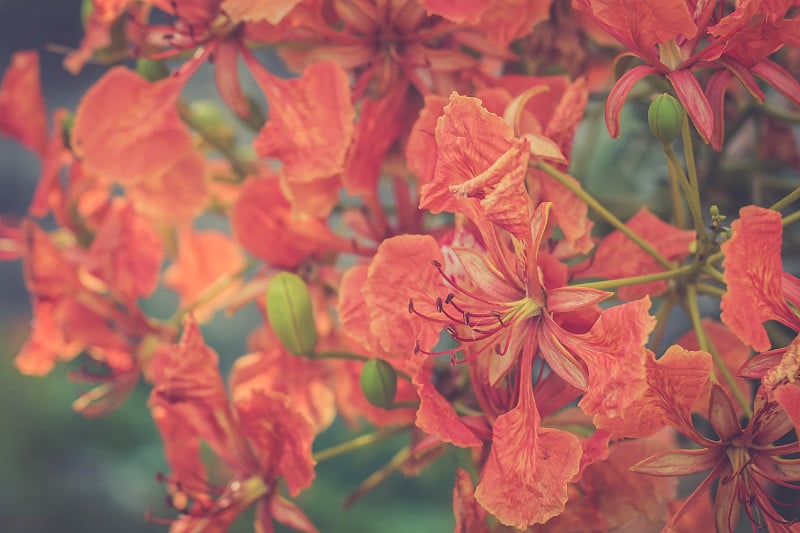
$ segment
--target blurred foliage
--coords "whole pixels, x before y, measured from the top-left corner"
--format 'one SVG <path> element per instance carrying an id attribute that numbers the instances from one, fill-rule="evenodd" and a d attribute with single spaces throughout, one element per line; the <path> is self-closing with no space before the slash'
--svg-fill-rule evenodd
<path id="1" fill-rule="evenodd" d="M 164 506 L 165 492 L 154 476 L 165 467 L 160 439 L 146 407 L 148 388 L 142 384 L 119 410 L 108 417 L 89 420 L 71 410 L 70 405 L 81 388 L 69 381 L 63 365 L 45 378 L 21 376 L 13 366 L 13 356 L 21 342 L 19 333 L 25 327 L 5 328 L 0 354 L 0 475 L 0 530 L 4 533 L 34 533 L 106 531 L 122 533 L 167 531 L 167 526 L 146 522 L 145 511 L 164 519 L 176 514 Z M 321 463 L 317 468 L 317 481 L 296 500 L 322 532 L 377 531 L 392 533 L 415 531 L 450 531 L 453 526 L 451 506 L 453 473 L 456 463 L 456 452 L 445 454 L 419 477 L 407 478 L 397 472 L 348 510 L 341 509 L 342 500 L 373 472 L 384 465 L 407 441 L 407 437 L 399 436 L 365 449 Z M 338 444 L 354 436 L 344 424 L 338 422 L 316 440 L 314 450 L 320 450 Z M 230 531 L 237 533 L 252 531 L 252 513 L 248 513 Z M 278 527 L 279 533 L 292 530 Z"/>

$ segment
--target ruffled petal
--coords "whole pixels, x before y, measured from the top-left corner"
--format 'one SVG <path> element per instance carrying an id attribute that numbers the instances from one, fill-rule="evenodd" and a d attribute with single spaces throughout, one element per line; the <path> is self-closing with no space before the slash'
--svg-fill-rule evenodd
<path id="1" fill-rule="evenodd" d="M 795 330 L 800 332 L 800 320 L 785 303 L 782 287 L 782 263 L 781 254 L 782 226 L 780 213 L 755 206 L 748 206 L 740 209 L 740 219 L 732 223 L 733 237 L 720 246 L 725 255 L 723 263 L 727 291 L 721 302 L 721 318 L 742 341 L 760 351 L 769 350 L 770 342 L 762 323 L 768 320 L 776 320 Z"/>

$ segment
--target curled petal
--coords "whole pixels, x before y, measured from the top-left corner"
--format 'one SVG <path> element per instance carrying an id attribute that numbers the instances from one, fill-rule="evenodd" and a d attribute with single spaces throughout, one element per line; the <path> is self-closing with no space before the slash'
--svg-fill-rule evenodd
<path id="1" fill-rule="evenodd" d="M 714 119 L 711 106 L 694 74 L 688 70 L 675 70 L 666 74 L 676 92 L 679 99 L 684 106 L 695 127 L 705 142 L 709 142 L 712 136 L 714 128 Z"/>
<path id="2" fill-rule="evenodd" d="M 768 83 L 781 94 L 796 105 L 800 105 L 800 84 L 792 75 L 779 65 L 766 59 L 749 68 L 751 72 Z"/>
<path id="3" fill-rule="evenodd" d="M 611 137 L 619 137 L 620 133 L 620 115 L 625 101 L 629 93 L 635 84 L 646 76 L 658 74 L 658 70 L 654 67 L 646 65 L 640 65 L 626 72 L 613 86 L 608 96 L 606 104 L 605 117 L 608 130 Z"/>

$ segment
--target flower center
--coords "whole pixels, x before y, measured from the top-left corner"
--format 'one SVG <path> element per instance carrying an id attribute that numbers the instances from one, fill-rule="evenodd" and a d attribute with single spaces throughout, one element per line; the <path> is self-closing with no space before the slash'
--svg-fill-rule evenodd
<path id="1" fill-rule="evenodd" d="M 510 302 L 493 301 L 459 284 L 455 278 L 446 274 L 441 264 L 434 261 L 433 264 L 453 291 L 444 298 L 438 297 L 435 301 L 436 314 L 428 315 L 416 309 L 413 299 L 409 299 L 408 306 L 409 312 L 427 320 L 440 324 L 461 347 L 455 350 L 440 352 L 428 352 L 421 348 L 418 342 L 415 346 L 415 353 L 424 353 L 428 355 L 450 355 L 453 364 L 466 362 L 473 359 L 491 347 L 497 355 L 504 355 L 509 351 L 513 329 L 527 320 L 541 315 L 544 306 L 531 297 L 526 297 Z M 457 353 L 464 350 L 465 346 L 470 346 L 470 354 L 458 360 Z"/>
<path id="2" fill-rule="evenodd" d="M 751 457 L 747 448 L 743 447 L 730 446 L 726 450 L 726 454 L 732 467 L 733 472 L 732 476 L 738 476 L 751 462 Z"/>

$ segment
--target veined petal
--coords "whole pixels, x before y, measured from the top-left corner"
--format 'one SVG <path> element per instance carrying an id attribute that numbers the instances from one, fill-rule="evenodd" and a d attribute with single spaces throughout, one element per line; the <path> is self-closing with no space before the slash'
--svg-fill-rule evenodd
<path id="1" fill-rule="evenodd" d="M 644 474 L 660 476 L 681 476 L 693 474 L 709 470 L 719 463 L 725 457 L 721 449 L 700 449 L 696 450 L 679 450 L 659 453 L 637 463 L 629 468 L 633 471 Z"/>
<path id="2" fill-rule="evenodd" d="M 644 346 L 656 322 L 648 313 L 650 302 L 649 297 L 605 310 L 588 333 L 577 335 L 568 333 L 548 319 L 549 328 L 570 351 L 583 361 L 588 371 L 588 391 L 579 404 L 586 414 L 616 416 L 642 395 L 646 387 L 646 367 L 647 351 Z"/>
<path id="3" fill-rule="evenodd" d="M 582 391 L 586 391 L 588 387 L 587 378 L 587 372 L 585 368 L 559 340 L 556 335 L 552 334 L 549 330 L 549 322 L 545 321 L 541 327 L 541 331 L 539 341 L 539 347 L 542 356 L 553 371 L 567 383 L 571 386 Z"/>
<path id="4" fill-rule="evenodd" d="M 661 265 L 626 236 L 616 229 L 608 235 L 598 245 L 588 266 L 580 265 L 575 269 L 581 277 L 600 277 L 606 279 L 612 279 L 637 276 L 665 271 Z M 678 229 L 652 214 L 646 207 L 642 208 L 624 224 L 636 234 L 649 243 L 669 261 L 681 261 L 690 254 L 690 245 L 695 239 L 694 231 Z M 619 297 L 624 300 L 640 299 L 646 295 L 657 296 L 667 289 L 667 281 L 658 281 L 633 286 L 621 287 L 618 291 Z"/>
<path id="5" fill-rule="evenodd" d="M 383 241 L 369 266 L 367 278 L 361 291 L 371 318 L 370 329 L 384 351 L 392 357 L 403 357 L 412 350 L 417 340 L 424 349 L 429 349 L 436 343 L 441 326 L 408 313 L 408 299 L 413 299 L 416 305 L 424 304 L 432 307 L 434 294 L 439 294 L 442 281 L 438 270 L 431 266 L 431 261 L 443 261 L 438 243 L 429 235 L 401 235 Z M 408 284 L 409 276 L 413 276 L 415 283 Z"/>
<path id="6" fill-rule="evenodd" d="M 454 529 L 454 533 L 489 533 L 488 527 L 485 523 L 486 511 L 480 507 L 477 503 L 474 496 L 474 488 L 469 475 L 466 471 L 459 468 L 456 471 L 456 478 L 453 493 L 453 510 L 456 524 Z"/>
<path id="7" fill-rule="evenodd" d="M 517 405 L 511 410 L 499 416 L 494 424 L 492 450 L 482 472 L 475 494 L 476 500 L 502 523 L 523 529 L 537 523 L 542 523 L 563 512 L 568 497 L 567 485 L 579 471 L 582 448 L 579 440 L 572 434 L 558 430 L 541 427 L 532 387 L 532 374 L 533 350 L 523 349 L 518 375 L 519 399 Z"/>
<path id="8" fill-rule="evenodd" d="M 609 93 L 606 104 L 605 117 L 608 130 L 611 137 L 619 137 L 620 133 L 620 115 L 625 101 L 629 93 L 635 84 L 646 76 L 658 74 L 658 70 L 654 67 L 647 65 L 640 65 L 626 72 L 614 85 Z"/>
<path id="9" fill-rule="evenodd" d="M 733 75 L 727 70 L 719 70 L 713 74 L 707 83 L 706 88 L 706 92 L 713 115 L 714 129 L 711 137 L 709 140 L 710 145 L 716 150 L 721 150 L 724 134 L 724 110 L 725 104 L 724 99 L 727 85 Z"/>
<path id="10" fill-rule="evenodd" d="M 694 74 L 688 70 L 675 70 L 667 73 L 666 76 L 670 81 L 678 97 L 695 126 L 698 132 L 705 142 L 709 142 L 712 136 L 714 128 L 713 115 L 711 106 Z"/>
<path id="11" fill-rule="evenodd" d="M 448 442 L 460 447 L 480 447 L 483 443 L 460 419 L 451 403 L 440 394 L 432 381 L 431 370 L 420 364 L 412 379 L 413 383 L 416 387 L 420 402 L 420 406 L 416 414 L 416 425 L 427 434 L 436 436 L 444 442 Z"/>
<path id="12" fill-rule="evenodd" d="M 775 399 L 781 406 L 793 423 L 796 431 L 800 431 L 800 386 L 796 383 L 779 385 L 772 394 Z"/>
<path id="13" fill-rule="evenodd" d="M 770 342 L 762 324 L 768 320 L 777 320 L 796 331 L 800 330 L 800 320 L 785 303 L 782 287 L 782 265 L 781 252 L 782 226 L 780 213 L 755 206 L 746 206 L 740 210 L 740 219 L 732 223 L 733 236 L 721 245 L 725 258 L 723 262 L 725 279 L 728 289 L 721 302 L 721 318 L 742 341 L 760 351 L 769 350 Z"/>
<path id="14" fill-rule="evenodd" d="M 549 290 L 547 292 L 547 311 L 554 313 L 558 313 L 574 311 L 590 306 L 598 304 L 613 295 L 613 293 L 596 289 L 567 286 Z"/>
<path id="15" fill-rule="evenodd" d="M 724 324 L 714 319 L 706 317 L 701 320 L 701 325 L 709 340 L 716 349 L 731 375 L 741 374 L 739 370 L 751 354 L 750 348 L 741 342 L 737 336 Z M 699 350 L 700 348 L 695 330 L 692 328 L 678 340 L 677 344 L 689 350 Z M 695 403 L 694 408 L 695 412 L 705 412 L 708 406 L 710 387 L 710 382 Z M 744 397 L 748 397 L 751 393 L 751 383 L 746 379 L 739 377 L 736 381 L 736 386 Z M 734 397 L 733 392 L 726 381 L 718 384 L 728 393 L 729 397 Z M 742 408 L 737 402 L 734 406 L 739 414 L 742 414 Z"/>
<path id="16" fill-rule="evenodd" d="M 233 22 L 257 22 L 265 20 L 273 25 L 277 25 L 301 0 L 223 0 L 222 4 L 220 8 Z"/>
<path id="17" fill-rule="evenodd" d="M 765 81 L 781 94 L 796 105 L 800 105 L 800 83 L 788 72 L 784 68 L 770 60 L 766 59 L 749 68 L 751 72 Z"/>
<path id="18" fill-rule="evenodd" d="M 235 399 L 235 405 L 241 430 L 253 445 L 256 451 L 255 455 L 260 458 L 262 474 L 268 478 L 280 475 L 285 480 L 290 494 L 295 497 L 304 489 L 310 486 L 314 478 L 314 463 L 311 453 L 311 444 L 314 437 L 313 426 L 302 414 L 293 407 L 290 397 L 280 393 L 255 389 Z"/>
<path id="19" fill-rule="evenodd" d="M 498 116 L 487 111 L 482 105 L 480 99 L 463 96 L 453 93 L 444 109 L 444 114 L 438 119 L 435 132 L 437 151 L 437 157 L 433 180 L 421 188 L 420 208 L 429 210 L 434 213 L 439 213 L 444 211 L 462 213 L 473 218 L 477 212 L 478 198 L 460 199 L 452 194 L 452 186 L 459 186 L 481 174 L 495 164 L 502 155 L 510 150 L 517 141 L 511 128 Z M 495 180 L 503 176 L 497 175 Z"/>
<path id="20" fill-rule="evenodd" d="M 613 438 L 649 436 L 665 425 L 670 425 L 694 440 L 699 437 L 693 427 L 691 419 L 692 407 L 705 388 L 712 365 L 710 353 L 696 351 L 689 351 L 674 344 L 657 361 L 651 351 L 647 355 L 647 387 L 643 394 L 618 416 L 614 417 L 602 415 L 595 416 L 594 421 L 597 427 L 606 429 L 611 433 Z"/>
<path id="21" fill-rule="evenodd" d="M 39 57 L 36 51 L 22 51 L 13 54 L 10 65 L 4 74 L 0 86 L 0 134 L 10 137 L 40 156 L 44 156 L 47 144 L 47 114 L 39 74 Z"/>
<path id="22" fill-rule="evenodd" d="M 727 441 L 741 432 L 741 427 L 738 420 L 738 417 L 731 401 L 724 389 L 715 383 L 712 383 L 709 401 L 708 416 L 712 427 L 715 431 L 722 441 Z"/>
<path id="23" fill-rule="evenodd" d="M 252 58 L 249 53 L 243 53 L 270 106 L 269 119 L 254 142 L 254 148 L 260 156 L 278 158 L 283 165 L 282 172 L 290 181 L 311 182 L 341 173 L 344 169 L 346 156 L 354 131 L 355 112 L 351 103 L 349 83 L 346 74 L 342 68 L 331 62 L 316 63 L 305 70 L 301 78 L 286 80 L 271 75 Z"/>

